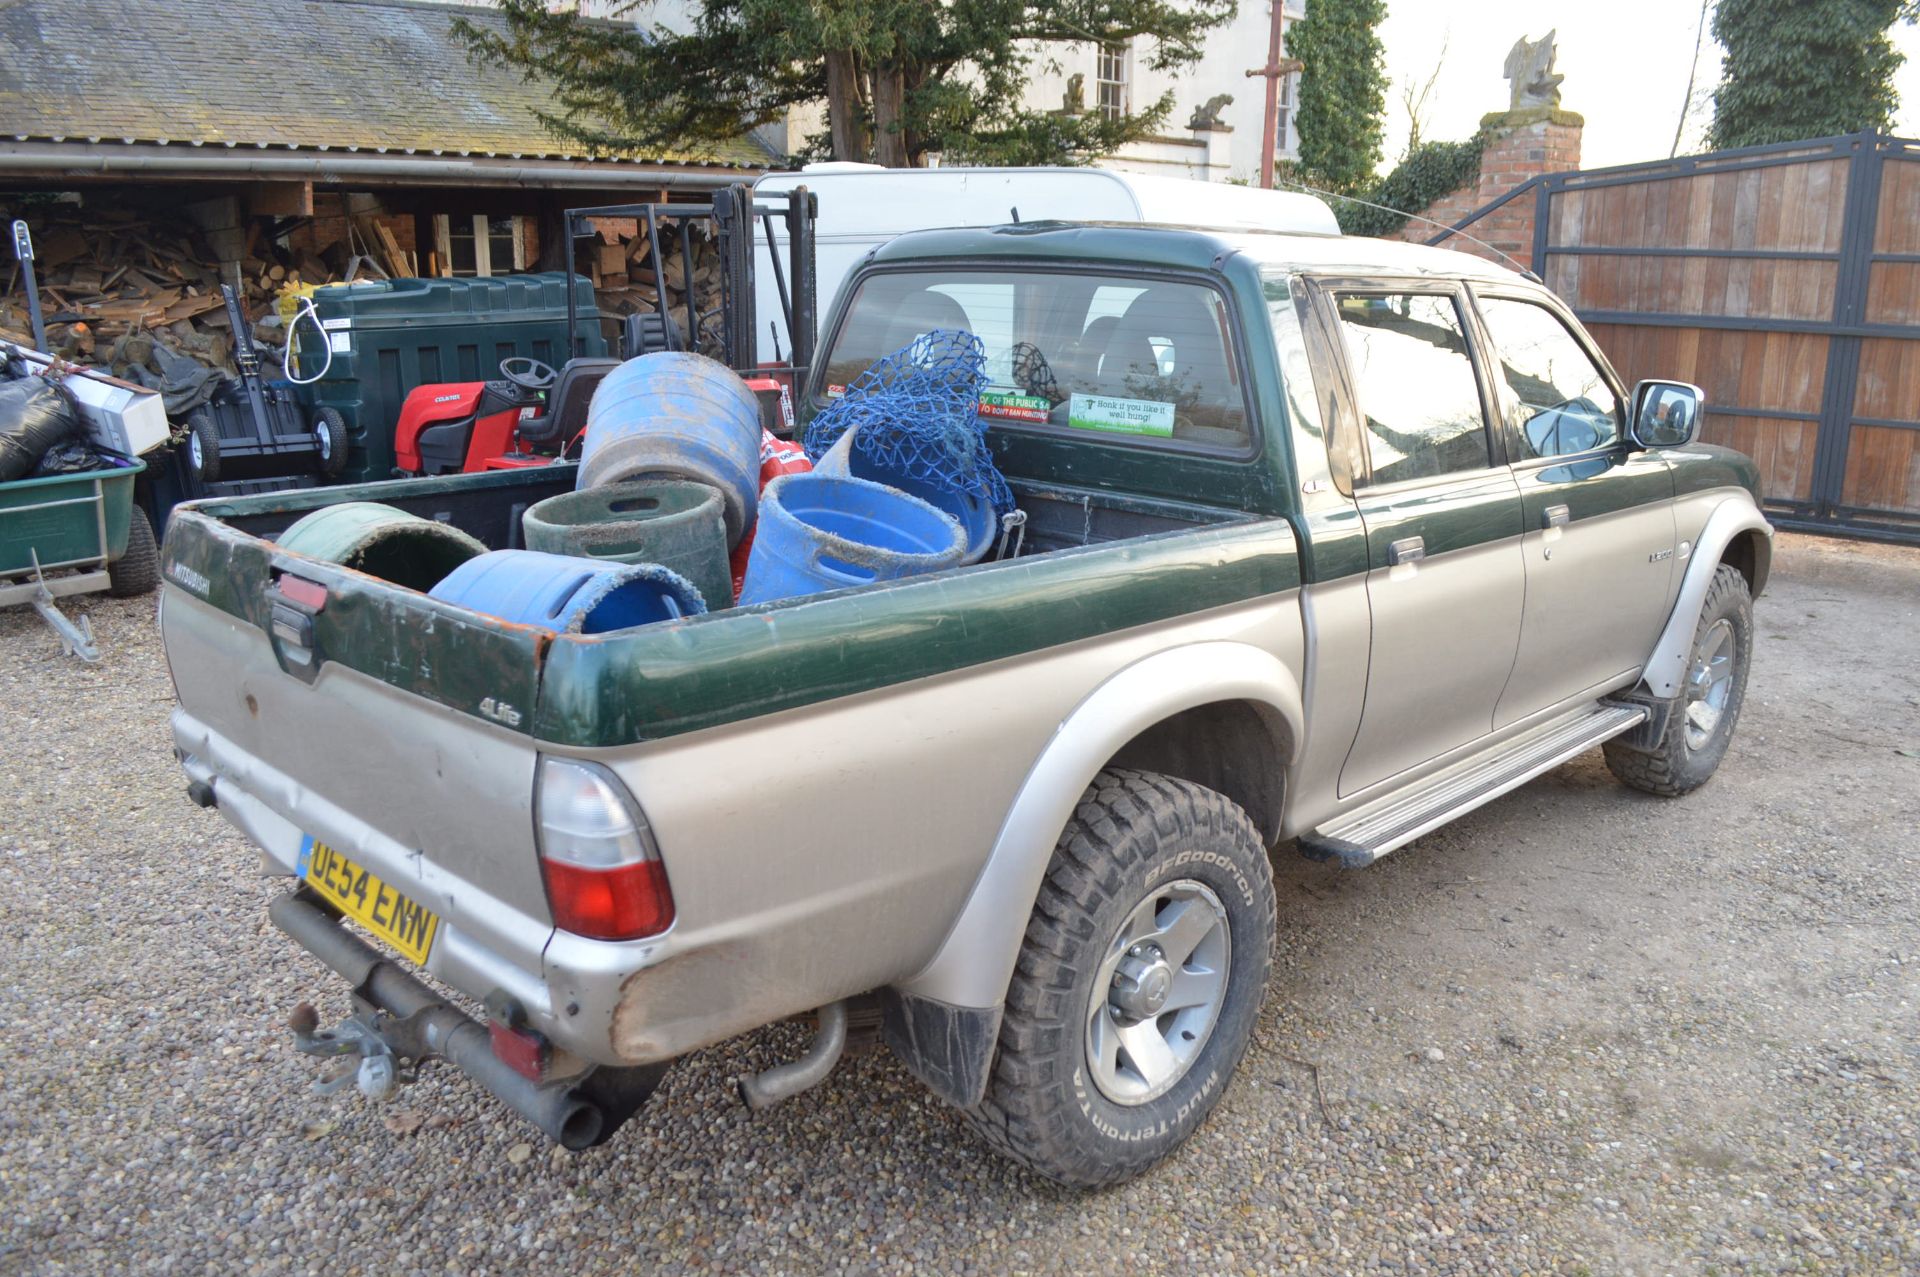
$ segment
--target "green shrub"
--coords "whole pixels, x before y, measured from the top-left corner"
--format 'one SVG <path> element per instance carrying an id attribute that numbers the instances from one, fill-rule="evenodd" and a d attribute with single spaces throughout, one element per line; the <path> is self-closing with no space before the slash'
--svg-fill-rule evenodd
<path id="1" fill-rule="evenodd" d="M 1345 234 L 1380 236 L 1398 231 L 1408 220 L 1408 214 L 1421 213 L 1438 200 L 1477 180 L 1486 137 L 1482 132 L 1462 141 L 1436 141 L 1421 144 L 1386 176 L 1358 193 L 1361 198 L 1385 208 L 1377 208 L 1345 199 L 1334 199 L 1335 214 Z"/>

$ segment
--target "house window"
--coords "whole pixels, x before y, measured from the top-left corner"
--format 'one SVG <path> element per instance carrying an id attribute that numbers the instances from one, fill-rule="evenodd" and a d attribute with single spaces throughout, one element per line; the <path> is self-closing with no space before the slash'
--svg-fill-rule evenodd
<path id="1" fill-rule="evenodd" d="M 1297 149 L 1294 131 L 1299 77 L 1297 72 L 1279 78 L 1276 97 L 1277 126 L 1275 132 L 1275 144 L 1278 154 L 1293 155 Z"/>
<path id="2" fill-rule="evenodd" d="M 1098 45 L 1096 74 L 1097 104 L 1099 111 L 1108 118 L 1118 118 L 1128 112 L 1128 80 L 1130 46 L 1128 42 Z"/>
<path id="3" fill-rule="evenodd" d="M 434 219 L 440 275 L 460 277 L 486 277 L 526 270 L 522 216 L 455 215 L 439 214 Z"/>

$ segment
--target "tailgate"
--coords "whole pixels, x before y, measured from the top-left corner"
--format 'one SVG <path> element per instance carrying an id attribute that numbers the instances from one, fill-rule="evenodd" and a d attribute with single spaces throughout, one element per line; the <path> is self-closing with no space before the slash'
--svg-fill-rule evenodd
<path id="1" fill-rule="evenodd" d="M 177 744 L 216 772 L 223 805 L 283 868 L 290 868 L 301 833 L 319 837 L 370 868 L 453 925 L 445 944 L 490 938 L 505 957 L 537 959 L 551 927 L 534 849 L 531 799 L 537 750 L 527 733 L 548 633 L 477 616 L 356 572 L 291 554 L 196 511 L 180 509 L 169 527 L 163 559 L 162 632 L 181 707 L 174 718 Z M 287 593 L 287 575 L 325 588 L 323 601 L 311 587 Z M 246 817 L 253 803 L 273 815 Z"/>

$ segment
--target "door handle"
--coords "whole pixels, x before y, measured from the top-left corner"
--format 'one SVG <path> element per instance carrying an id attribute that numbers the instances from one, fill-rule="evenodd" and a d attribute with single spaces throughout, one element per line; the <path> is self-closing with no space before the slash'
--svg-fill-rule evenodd
<path id="1" fill-rule="evenodd" d="M 1391 542 L 1387 550 L 1387 562 L 1390 567 L 1422 560 L 1425 554 L 1424 537 L 1416 535 Z"/>
<path id="2" fill-rule="evenodd" d="M 1570 508 L 1564 504 L 1556 504 L 1543 508 L 1543 528 L 1554 528 L 1566 526 L 1571 520 Z"/>

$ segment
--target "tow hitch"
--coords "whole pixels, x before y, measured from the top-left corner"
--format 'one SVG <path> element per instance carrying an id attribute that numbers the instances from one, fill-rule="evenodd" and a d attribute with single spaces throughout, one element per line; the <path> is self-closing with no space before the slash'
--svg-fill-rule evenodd
<path id="1" fill-rule="evenodd" d="M 324 1093 L 340 1092 L 351 1079 L 368 1098 L 380 1101 L 414 1078 L 420 1063 L 443 1058 L 568 1149 L 580 1150 L 603 1142 L 648 1100 L 668 1066 L 598 1067 L 565 1079 L 542 1083 L 524 1075 L 495 1052 L 491 1032 L 344 929 L 305 887 L 277 896 L 268 909 L 273 923 L 351 983 L 355 1012 L 337 1028 L 320 1033 L 317 1012 L 304 1002 L 288 1017 L 298 1050 L 323 1057 L 358 1055 L 358 1066 L 315 1084 Z"/>
<path id="2" fill-rule="evenodd" d="M 326 1078 L 316 1079 L 312 1087 L 317 1094 L 332 1095 L 344 1089 L 351 1081 L 368 1100 L 381 1101 L 390 1097 L 398 1086 L 414 1081 L 413 1068 L 401 1068 L 393 1051 L 379 1034 L 378 1021 L 382 1013 L 373 1011 L 373 1023 L 362 1022 L 358 1014 L 345 1020 L 336 1030 L 318 1032 L 318 1013 L 310 1003 L 301 1002 L 289 1016 L 288 1025 L 294 1034 L 296 1049 L 306 1054 L 329 1057 L 359 1054 L 359 1065 Z"/>

